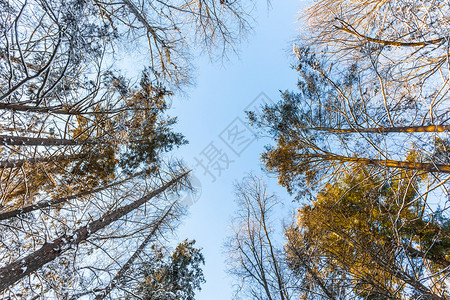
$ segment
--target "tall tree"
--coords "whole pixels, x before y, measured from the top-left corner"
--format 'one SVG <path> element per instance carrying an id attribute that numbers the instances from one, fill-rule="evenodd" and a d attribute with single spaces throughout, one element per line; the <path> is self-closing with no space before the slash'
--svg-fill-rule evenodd
<path id="1" fill-rule="evenodd" d="M 427 116 L 429 110 L 415 103 L 403 103 L 405 99 L 396 99 L 394 94 L 385 105 L 374 101 L 374 93 L 363 79 L 365 73 L 360 73 L 357 64 L 347 68 L 333 66 L 325 56 L 314 53 L 314 47 L 295 48 L 297 53 L 299 78 L 298 84 L 299 92 L 284 92 L 282 100 L 273 105 L 267 105 L 260 115 L 248 111 L 250 123 L 274 137 L 278 145 L 268 147 L 263 159 L 268 169 L 278 174 L 281 183 L 291 190 L 301 186 L 305 188 L 304 192 L 313 187 L 320 189 L 320 183 L 326 182 L 325 178 L 331 178 L 335 172 L 349 165 L 358 164 L 373 165 L 385 170 L 410 169 L 442 175 L 431 175 L 430 180 L 435 181 L 430 187 L 444 184 L 448 179 L 448 161 L 439 149 L 445 149 L 448 142 L 446 137 L 447 125 L 438 121 L 433 124 L 433 120 Z M 402 157 L 408 157 L 410 151 L 415 152 L 414 160 L 405 161 Z M 307 186 L 298 182 L 304 179 L 308 182 Z M 412 143 L 413 148 L 404 146 Z"/>
<path id="2" fill-rule="evenodd" d="M 420 295 L 434 299 L 445 299 L 448 295 L 445 286 L 445 278 L 448 274 L 447 268 L 450 263 L 446 258 L 448 254 L 448 233 L 449 220 L 442 216 L 441 212 L 434 212 L 427 209 L 423 199 L 417 193 L 421 180 L 420 176 L 410 177 L 406 171 L 386 182 L 383 176 L 370 176 L 367 169 L 363 168 L 347 174 L 338 183 L 328 185 L 317 196 L 312 205 L 306 205 L 298 211 L 296 224 L 287 230 L 288 243 L 286 248 L 289 258 L 291 267 L 301 274 L 302 269 L 314 268 L 320 271 L 321 280 L 336 290 L 341 291 L 341 297 L 352 295 L 359 298 L 388 297 L 395 295 L 400 298 Z M 324 286 L 319 286 L 324 291 Z"/>
<path id="3" fill-rule="evenodd" d="M 448 51 L 447 36 L 449 23 L 446 17 L 448 13 L 448 1 L 408 1 L 400 0 L 379 2 L 379 1 L 358 0 L 353 2 L 323 0 L 317 2 L 304 13 L 304 18 L 308 24 L 307 28 L 317 29 L 309 32 L 307 39 L 313 44 L 319 45 L 325 51 L 340 58 L 341 61 L 350 60 L 357 60 L 361 62 L 360 71 L 371 66 L 374 70 L 370 79 L 381 82 L 383 87 L 379 90 L 388 94 L 411 91 L 415 101 L 421 101 L 431 104 L 436 101 L 444 100 L 448 91 L 448 67 L 446 55 Z"/>
<path id="4" fill-rule="evenodd" d="M 107 165 L 103 179 L 110 177 L 118 155 L 123 158 L 119 165 L 129 173 L 142 166 L 142 161 L 154 163 L 156 154 L 184 142 L 181 135 L 170 132 L 169 127 L 177 121 L 174 117 L 163 120 L 161 114 L 166 109 L 163 99 L 172 94 L 162 87 L 161 82 L 176 86 L 187 80 L 188 49 L 196 38 L 200 38 L 204 47 L 211 50 L 220 44 L 223 49 L 233 45 L 249 25 L 242 12 L 247 8 L 239 2 L 223 4 L 207 1 L 179 3 L 156 3 L 128 1 L 122 3 L 91 1 L 54 1 L 2 2 L 1 23 L 4 37 L 0 43 L 0 62 L 2 66 L 0 74 L 0 112 L 4 121 L 2 128 L 16 129 L 15 134 L 3 134 L 2 139 L 4 146 L 2 155 L 5 161 L 47 161 L 52 156 L 56 158 L 58 150 L 70 148 L 70 155 L 79 155 L 80 146 L 92 145 L 86 151 L 99 153 L 104 145 L 112 145 L 108 151 L 109 162 L 102 160 L 75 163 L 74 172 L 68 170 L 73 164 L 67 163 L 59 168 L 71 173 L 80 175 L 103 164 Z M 111 55 L 121 55 L 124 43 L 139 40 L 134 46 L 142 48 L 141 35 L 147 38 L 151 68 L 147 68 L 138 88 L 130 87 L 130 81 L 122 76 L 119 71 L 113 71 Z M 41 180 L 31 184 L 31 178 L 24 178 L 21 183 L 14 182 L 9 186 L 45 186 Z M 50 173 L 51 181 L 58 186 L 70 183 L 58 183 L 59 172 L 55 175 Z M 117 141 L 127 144 L 125 152 L 119 153 Z M 49 145 L 56 146 L 48 150 Z M 94 175 L 90 180 L 94 184 Z"/>
<path id="5" fill-rule="evenodd" d="M 8 157 L 7 162 L 18 153 L 25 155 L 41 156 L 36 160 L 42 164 L 28 164 L 25 168 L 26 172 L 20 172 L 22 165 L 11 165 L 12 169 L 5 170 L 3 174 L 4 195 L 4 205 L 18 197 L 23 198 L 19 203 L 30 201 L 36 194 L 45 189 L 47 193 L 53 190 L 57 198 L 65 197 L 68 193 L 86 191 L 88 186 L 94 188 L 99 185 L 104 184 L 114 178 L 114 173 L 118 166 L 130 174 L 137 172 L 142 168 L 152 168 L 158 164 L 158 155 L 186 142 L 181 134 L 172 132 L 170 127 L 176 122 L 176 118 L 164 117 L 163 114 L 167 107 L 164 100 L 168 92 L 159 87 L 153 85 L 147 72 L 143 72 L 140 84 L 140 89 L 133 91 L 126 100 L 132 110 L 117 113 L 112 116 L 100 112 L 90 117 L 77 116 L 74 124 L 66 124 L 66 127 L 73 127 L 70 131 L 61 135 L 68 137 L 63 139 L 16 136 L 4 139 L 10 144 L 15 144 L 9 141 L 17 141 L 19 145 L 14 152 L 5 151 L 4 156 Z M 56 154 L 61 151 L 66 151 L 73 154 L 67 156 Z M 24 160 L 12 159 L 19 162 Z M 15 174 L 12 178 L 9 174 Z"/>
<path id="6" fill-rule="evenodd" d="M 307 193 L 313 190 L 319 190 L 327 181 L 339 179 L 339 171 L 356 166 L 371 166 L 381 171 L 398 172 L 406 169 L 415 171 L 421 174 L 435 174 L 440 177 L 439 182 L 444 183 L 448 180 L 448 175 L 450 168 L 448 164 L 438 164 L 431 162 L 422 162 L 417 160 L 424 159 L 413 150 L 411 150 L 404 160 L 395 160 L 387 158 L 383 159 L 370 157 L 360 157 L 356 152 L 352 156 L 331 152 L 338 149 L 329 149 L 325 146 L 317 145 L 314 137 L 307 135 L 298 135 L 296 139 L 291 141 L 283 136 L 279 138 L 277 147 L 272 147 L 268 146 L 266 152 L 261 156 L 264 162 L 268 171 L 278 174 L 279 183 L 286 187 L 289 192 L 294 192 Z M 435 182 L 432 185 L 440 184 Z"/>
<path id="7" fill-rule="evenodd" d="M 73 295 L 70 299 L 77 299 L 86 295 L 95 295 L 95 299 L 105 299 L 114 290 L 118 288 L 126 293 L 127 297 L 134 294 L 134 291 L 143 279 L 141 267 L 146 264 L 141 261 L 147 261 L 147 256 L 151 257 L 151 259 L 160 259 L 161 257 L 159 252 L 155 254 L 152 250 L 154 249 L 158 249 L 158 236 L 164 236 L 166 229 L 173 229 L 173 221 L 178 219 L 180 215 L 179 207 L 176 203 L 172 203 L 166 211 L 152 223 L 150 231 L 131 256 L 121 265 L 119 270 L 113 275 L 111 275 L 112 278 L 106 286 L 96 288 Z"/>
<path id="8" fill-rule="evenodd" d="M 251 121 L 256 125 L 270 128 L 274 136 L 282 132 L 286 134 L 293 134 L 297 131 L 322 131 L 330 133 L 406 133 L 445 132 L 450 128 L 445 119 L 430 119 L 427 110 L 437 111 L 439 108 L 438 103 L 427 106 L 417 101 L 413 101 L 404 96 L 397 98 L 396 94 L 388 95 L 386 104 L 375 101 L 376 93 L 372 90 L 373 86 L 364 81 L 365 73 L 360 70 L 357 63 L 348 66 L 335 63 L 323 54 L 317 53 L 314 47 L 294 47 L 296 62 L 295 67 L 298 72 L 298 92 L 292 92 L 286 91 L 282 93 L 282 100 L 273 105 L 267 105 L 264 109 L 264 114 L 258 116 L 251 112 L 248 112 Z"/>
<path id="9" fill-rule="evenodd" d="M 291 278 L 280 249 L 277 245 L 277 240 L 273 223 L 273 211 L 278 202 L 274 194 L 268 194 L 266 184 L 259 178 L 251 175 L 235 186 L 237 203 L 239 208 L 233 223 L 233 233 L 227 244 L 230 266 L 229 273 L 241 282 L 237 283 L 236 297 L 250 297 L 254 299 L 279 299 L 283 300 L 294 299 Z"/>
<path id="10" fill-rule="evenodd" d="M 8 287 L 27 275 L 37 270 L 47 263 L 52 261 L 70 248 L 76 246 L 87 239 L 93 234 L 114 222 L 118 220 L 168 189 L 179 183 L 188 173 L 184 173 L 173 178 L 161 186 L 157 188 L 152 192 L 129 204 L 119 208 L 100 218 L 76 230 L 72 233 L 66 234 L 52 241 L 45 243 L 41 248 L 21 259 L 11 263 L 0 269 L 0 290 L 4 291 Z"/>
<path id="11" fill-rule="evenodd" d="M 160 249 L 155 248 L 156 255 L 154 260 L 143 263 L 138 271 L 143 275 L 143 279 L 137 290 L 137 294 L 144 299 L 153 300 L 160 299 L 195 300 L 195 290 L 201 290 L 201 286 L 205 281 L 201 267 L 205 262 L 204 257 L 200 249 L 194 247 L 195 241 L 185 240 L 177 246 L 171 256 L 165 257 Z"/>

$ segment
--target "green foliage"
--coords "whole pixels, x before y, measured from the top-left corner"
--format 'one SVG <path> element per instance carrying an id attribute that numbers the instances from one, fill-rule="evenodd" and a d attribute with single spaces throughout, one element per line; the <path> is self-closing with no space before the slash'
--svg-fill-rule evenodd
<path id="1" fill-rule="evenodd" d="M 128 140 L 124 151 L 121 155 L 119 166 L 128 173 L 131 173 L 138 168 L 147 165 L 157 164 L 159 153 L 171 151 L 173 148 L 187 143 L 182 134 L 173 132 L 171 128 L 176 122 L 177 118 L 164 117 L 164 113 L 167 108 L 165 98 L 173 94 L 166 90 L 158 83 L 152 82 L 150 72 L 146 69 L 142 74 L 139 91 L 133 91 L 127 99 L 127 106 L 134 108 L 123 116 L 120 122 L 124 123 L 127 128 L 125 133 Z"/>
<path id="2" fill-rule="evenodd" d="M 156 254 L 153 261 L 143 265 L 142 272 L 144 276 L 144 280 L 141 284 L 138 291 L 140 296 L 144 299 L 149 300 L 195 300 L 195 291 L 201 289 L 201 285 L 205 282 L 204 276 L 201 267 L 205 261 L 200 249 L 194 247 L 195 241 L 191 241 L 185 240 L 177 246 L 171 257 L 165 257 L 160 250 L 156 249 Z"/>

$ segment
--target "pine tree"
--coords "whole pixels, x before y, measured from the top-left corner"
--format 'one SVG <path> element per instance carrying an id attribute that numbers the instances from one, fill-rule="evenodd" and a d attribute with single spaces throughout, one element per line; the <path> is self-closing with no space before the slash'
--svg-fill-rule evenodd
<path id="1" fill-rule="evenodd" d="M 143 280 L 138 288 L 138 295 L 145 299 L 164 299 L 195 300 L 195 291 L 200 289 L 205 280 L 201 267 L 205 262 L 204 257 L 200 249 L 194 247 L 195 241 L 188 241 L 187 239 L 178 245 L 170 257 L 167 258 L 160 254 L 156 256 L 155 261 L 144 263 L 140 271 L 143 275 Z"/>

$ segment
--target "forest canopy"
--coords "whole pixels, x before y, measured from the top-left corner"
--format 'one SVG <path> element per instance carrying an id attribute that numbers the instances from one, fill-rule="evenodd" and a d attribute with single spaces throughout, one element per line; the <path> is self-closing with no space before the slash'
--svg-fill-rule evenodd
<path id="1" fill-rule="evenodd" d="M 212 62 L 227 62 L 255 23 L 256 1 L 200 0 L 189 1 L 107 0 L 0 0 L 0 297 L 7 299 L 126 299 L 195 300 L 207 278 L 205 253 L 192 237 L 179 240 L 175 232 L 188 212 L 183 195 L 196 193 L 194 171 L 180 158 L 171 157 L 174 150 L 189 143 L 179 128 L 171 104 L 195 80 L 195 59 L 204 54 Z M 259 159 L 265 176 L 250 174 L 234 185 L 235 210 L 226 242 L 228 276 L 234 282 L 234 299 L 450 299 L 450 145 L 449 0 L 316 0 L 300 13 L 300 29 L 293 44 L 292 65 L 297 81 L 296 88 L 288 90 L 282 85 L 279 99 L 247 113 L 248 125 L 237 118 L 253 135 L 270 139 Z M 265 177 L 272 178 L 289 193 L 286 199 L 274 195 Z M 200 119 L 210 112 L 200 106 L 193 117 Z M 216 199 L 233 198 L 215 191 Z M 245 78 L 246 84 L 258 80 L 257 76 Z M 223 213 L 228 203 L 213 208 Z M 241 95 L 241 89 L 221 83 Z M 275 81 L 276 74 L 269 72 L 265 76 Z M 265 2 L 266 8 L 278 3 Z"/>

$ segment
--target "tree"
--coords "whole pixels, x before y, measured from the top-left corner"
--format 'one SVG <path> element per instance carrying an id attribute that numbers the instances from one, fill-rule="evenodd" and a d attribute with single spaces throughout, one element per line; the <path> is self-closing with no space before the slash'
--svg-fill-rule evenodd
<path id="1" fill-rule="evenodd" d="M 327 58 L 314 52 L 312 48 L 296 48 L 298 63 L 297 69 L 300 76 L 298 84 L 299 92 L 283 92 L 283 99 L 276 104 L 265 106 L 262 115 L 248 112 L 251 124 L 274 137 L 277 145 L 268 147 L 263 157 L 267 169 L 278 174 L 280 182 L 292 192 L 302 185 L 301 193 L 313 189 L 320 190 L 321 184 L 335 175 L 340 170 L 354 164 L 370 165 L 390 172 L 400 169 L 409 169 L 431 173 L 430 180 L 434 182 L 430 186 L 430 190 L 439 185 L 445 184 L 448 179 L 448 162 L 443 155 L 437 155 L 439 148 L 448 143 L 444 134 L 438 134 L 447 131 L 448 127 L 445 123 L 427 123 L 434 121 L 425 114 L 423 118 L 419 118 L 422 109 L 415 104 L 402 103 L 403 99 L 392 98 L 392 103 L 381 105 L 373 101 L 374 94 L 363 80 L 364 74 L 359 73 L 358 66 L 354 65 L 347 69 L 332 71 L 334 65 L 327 62 Z M 304 179 L 308 185 L 298 183 Z M 404 160 L 403 157 L 409 157 L 414 160 Z M 404 145 L 413 144 L 412 149 Z M 409 154 L 413 152 L 414 158 Z"/>
<path id="2" fill-rule="evenodd" d="M 143 280 L 138 287 L 138 295 L 147 300 L 162 299 L 185 300 L 195 300 L 195 291 L 201 289 L 201 286 L 205 281 L 201 266 L 205 261 L 200 249 L 194 247 L 195 241 L 188 241 L 187 239 L 178 245 L 172 255 L 168 257 L 164 256 L 161 249 L 154 248 L 156 253 L 153 261 L 144 262 L 139 270 L 143 276 Z"/>
<path id="3" fill-rule="evenodd" d="M 277 147 L 267 147 L 267 151 L 261 156 L 264 162 L 268 171 L 278 174 L 279 183 L 287 188 L 289 192 L 294 193 L 295 191 L 300 192 L 299 196 L 310 191 L 315 189 L 319 190 L 327 180 L 335 180 L 339 178 L 338 172 L 356 166 L 370 166 L 379 171 L 387 170 L 391 173 L 395 173 L 401 170 L 413 170 L 421 174 L 445 174 L 449 173 L 450 169 L 448 165 L 435 164 L 431 162 L 417 162 L 418 156 L 414 150 L 409 153 L 405 160 L 380 159 L 376 158 L 360 157 L 356 154 L 353 156 L 347 156 L 332 152 L 326 148 L 322 148 L 316 144 L 313 137 L 307 135 L 299 136 L 297 140 L 287 142 L 284 136 L 279 139 Z M 441 182 L 444 183 L 449 179 L 446 175 Z"/>
<path id="4" fill-rule="evenodd" d="M 66 234 L 52 241 L 44 243 L 41 248 L 32 253 L 27 256 L 4 267 L 0 268 L 0 290 L 4 291 L 8 287 L 27 275 L 37 270 L 47 263 L 50 262 L 72 247 L 76 246 L 100 230 L 112 223 L 118 220 L 147 202 L 154 197 L 177 184 L 187 175 L 187 172 L 177 176 L 158 188 L 138 200 L 117 209 L 99 219 L 93 221 L 87 225 L 79 228 L 72 233 Z"/>
<path id="5" fill-rule="evenodd" d="M 422 101 L 431 104 L 438 99 L 443 99 L 448 92 L 448 70 L 446 54 L 448 52 L 447 35 L 449 23 L 446 17 L 448 13 L 448 1 L 405 1 L 401 0 L 380 2 L 363 0 L 350 2 L 323 0 L 316 3 L 305 12 L 304 17 L 308 25 L 308 29 L 315 28 L 307 38 L 312 44 L 319 45 L 323 50 L 344 60 L 357 60 L 361 62 L 360 71 L 371 65 L 375 70 L 370 79 L 382 82 L 384 92 L 388 95 L 396 90 L 400 92 L 411 91 L 416 98 L 412 101 Z"/>
<path id="6" fill-rule="evenodd" d="M 446 258 L 449 240 L 447 234 L 449 221 L 438 212 L 429 212 L 422 197 L 417 197 L 418 186 L 421 182 L 421 178 L 408 176 L 406 171 L 386 182 L 382 176 L 370 176 L 367 169 L 361 168 L 352 173 L 347 173 L 342 180 L 321 190 L 312 205 L 306 205 L 298 211 L 296 224 L 287 230 L 288 243 L 286 247 L 291 267 L 300 274 L 302 269 L 314 268 L 320 272 L 321 281 L 334 288 L 334 291 L 341 291 L 340 296 L 345 298 L 352 295 L 358 298 L 390 297 L 395 294 L 400 298 L 420 295 L 434 299 L 445 299 L 448 292 L 445 287 L 446 269 L 450 263 Z M 324 291 L 324 283 L 319 287 Z"/>
<path id="7" fill-rule="evenodd" d="M 438 198 L 448 193 L 448 101 L 447 26 L 448 4 L 440 1 L 333 1 L 324 0 L 316 2 L 303 16 L 308 22 L 301 47 L 293 46 L 298 60 L 294 65 L 300 76 L 299 93 L 283 92 L 283 101 L 266 107 L 261 115 L 249 113 L 250 122 L 272 136 L 276 144 L 268 146 L 262 158 L 267 170 L 278 175 L 279 182 L 291 192 L 298 192 L 297 199 L 305 200 L 307 194 L 314 204 L 300 209 L 296 225 L 285 231 L 288 238 L 286 246 L 289 264 L 293 272 L 300 277 L 298 289 L 308 298 L 346 298 L 428 297 L 432 299 L 445 299 L 448 292 L 445 284 L 448 263 L 445 250 L 448 222 L 444 216 L 449 206 Z"/>
<path id="8" fill-rule="evenodd" d="M 170 205 L 170 206 L 162 216 L 158 218 L 152 226 L 151 230 L 136 250 L 120 268 L 108 284 L 104 287 L 99 288 L 73 295 L 70 299 L 77 299 L 82 296 L 90 294 L 95 295 L 95 299 L 105 299 L 117 286 L 123 290 L 131 290 L 133 285 L 128 280 L 124 279 L 132 277 L 135 282 L 136 280 L 136 274 L 139 267 L 133 267 L 139 259 L 144 259 L 143 256 L 146 252 L 147 246 L 151 243 L 153 243 L 152 248 L 156 247 L 156 244 L 158 233 L 162 234 L 165 228 L 163 227 L 171 228 L 173 220 L 179 218 L 179 209 L 175 202 Z"/>
<path id="9" fill-rule="evenodd" d="M 275 231 L 271 220 L 274 208 L 279 203 L 274 195 L 268 193 L 265 183 L 258 177 L 251 175 L 235 186 L 236 198 L 239 209 L 233 224 L 233 234 L 229 239 L 227 245 L 229 256 L 229 262 L 231 266 L 228 272 L 240 280 L 236 292 L 236 296 L 247 296 L 256 299 L 280 299 L 285 300 L 295 298 L 290 275 L 286 267 L 284 258 L 276 243 Z"/>
<path id="10" fill-rule="evenodd" d="M 122 3 L 94 1 L 55 1 L 51 2 L 37 1 L 3 3 L 0 21 L 4 39 L 0 43 L 0 104 L 2 119 L 2 129 L 9 130 L 8 134 L 2 134 L 2 165 L 18 169 L 28 162 L 24 172 L 13 170 L 3 171 L 2 190 L 7 191 L 5 205 L 24 194 L 19 203 L 28 203 L 43 187 L 47 190 L 57 187 L 60 194 L 64 190 L 74 190 L 74 184 L 88 184 L 94 187 L 101 183 L 97 178 L 108 180 L 113 178 L 116 164 L 130 174 L 137 168 L 142 168 L 144 163 L 154 164 L 158 153 L 186 143 L 181 135 L 170 131 L 170 127 L 176 122 L 176 118 L 163 118 L 162 114 L 167 107 L 164 100 L 172 94 L 163 87 L 163 83 L 175 87 L 187 80 L 187 51 L 197 37 L 205 48 L 212 49 L 220 44 L 225 49 L 236 41 L 249 25 L 242 12 L 247 8 L 238 2 L 217 4 L 213 1 L 203 1 L 180 3 L 158 3 L 127 1 Z M 120 55 L 125 42 L 141 47 L 140 36 L 147 39 L 151 67 L 144 70 L 141 81 L 136 88 L 111 65 L 113 55 Z M 81 182 L 80 176 L 89 177 L 89 182 Z M 52 164 L 54 159 L 58 160 L 57 165 Z M 37 162 L 42 163 L 37 170 Z M 85 159 L 88 152 L 90 160 Z"/>
<path id="11" fill-rule="evenodd" d="M 114 173 L 118 166 L 130 175 L 142 169 L 150 169 L 157 165 L 159 153 L 170 151 L 172 148 L 186 143 L 182 135 L 170 131 L 177 118 L 163 117 L 166 107 L 164 100 L 168 92 L 152 85 L 148 72 L 143 72 L 140 84 L 141 89 L 132 92 L 126 100 L 132 110 L 111 114 L 104 114 L 100 111 L 90 117 L 76 116 L 76 122 L 71 130 L 64 132 L 65 139 L 25 137 L 21 136 L 7 137 L 2 136 L 7 144 L 19 145 L 14 152 L 5 151 L 6 163 L 11 161 L 10 156 L 15 157 L 19 152 L 21 156 L 28 156 L 27 152 L 30 151 L 34 157 L 43 155 L 37 158 L 14 160 L 20 163 L 16 165 L 9 164 L 12 168 L 3 172 L 4 197 L 8 199 L 3 201 L 4 206 L 17 206 L 13 200 L 17 198 L 26 198 L 18 201 L 20 205 L 29 201 L 42 190 L 49 192 L 55 189 L 55 198 L 67 197 L 69 193 L 79 192 L 105 184 L 116 176 Z M 75 154 L 65 155 L 58 155 L 59 150 Z M 24 167 L 22 161 L 34 162 Z M 66 123 L 66 127 L 72 127 L 72 123 Z M 19 174 L 22 169 L 27 171 Z M 12 178 L 10 174 L 15 174 Z"/>
<path id="12" fill-rule="evenodd" d="M 59 164 L 57 173 L 48 172 L 50 176 L 17 176 L 14 170 L 8 170 L 2 181 L 9 184 L 2 190 L 21 190 L 8 195 L 17 195 L 31 186 L 36 191 L 29 194 L 36 195 L 39 186 L 71 186 L 80 179 L 71 175 L 88 175 L 89 169 L 104 173 L 91 176 L 90 181 L 93 186 L 98 185 L 94 178 L 111 179 L 117 156 L 122 156 L 119 166 L 130 173 L 136 168 L 142 167 L 142 162 L 155 163 L 156 152 L 165 151 L 185 142 L 180 134 L 172 133 L 169 128 L 176 122 L 176 118 L 163 119 L 161 115 L 167 107 L 163 99 L 173 94 L 162 86 L 163 82 L 173 87 L 185 82 L 188 69 L 184 67 L 188 49 L 195 38 L 201 39 L 205 48 L 211 49 L 219 44 L 225 48 L 239 38 L 249 24 L 240 13 L 245 8 L 238 2 L 218 6 L 215 2 L 201 1 L 193 3 L 156 3 L 127 1 L 122 3 L 91 1 L 55 1 L 51 3 L 37 1 L 2 3 L 1 26 L 4 38 L 0 44 L 0 62 L 2 66 L 0 74 L 0 112 L 4 121 L 2 128 L 12 129 L 10 134 L 2 135 L 3 146 L 2 161 L 13 161 L 3 166 L 19 167 L 25 162 L 49 162 L 43 166 L 49 171 L 52 158 L 66 159 L 86 155 L 82 152 L 98 153 L 109 161 L 90 155 L 93 160 L 74 163 L 64 162 L 64 166 Z M 112 55 L 120 55 L 124 44 L 143 36 L 147 38 L 151 67 L 146 69 L 137 88 L 130 87 L 130 82 L 110 65 Z M 127 152 L 119 154 L 117 140 L 127 145 Z M 26 172 L 35 172 L 29 164 Z M 98 168 L 102 165 L 108 166 L 104 171 Z M 61 182 L 57 182 L 60 176 L 66 177 Z M 57 152 L 70 152 L 64 156 Z M 108 151 L 101 149 L 108 144 Z M 10 183 L 9 178 L 17 178 Z"/>
<path id="13" fill-rule="evenodd" d="M 189 52 L 196 40 L 201 41 L 194 46 L 202 45 L 207 50 L 218 48 L 224 50 L 234 44 L 249 26 L 249 22 L 243 17 L 248 15 L 247 7 L 239 1 L 224 4 L 204 0 L 193 2 L 168 2 L 126 1 L 122 2 L 100 1 L 54 1 L 50 3 L 37 0 L 23 3 L 2 3 L 2 18 L 3 38 L 0 47 L 0 58 L 3 66 L 2 81 L 9 83 L 2 86 L 2 93 L 0 97 L 3 107 L 17 110 L 63 113 L 89 108 L 98 90 L 101 78 L 104 74 L 104 65 L 111 54 L 127 54 L 120 51 L 127 42 L 143 49 L 145 42 L 151 69 L 161 80 L 174 85 L 185 83 L 189 76 Z M 24 101 L 22 95 L 31 101 Z M 36 104 L 35 109 L 30 103 Z"/>
<path id="14" fill-rule="evenodd" d="M 365 73 L 360 71 L 357 63 L 347 66 L 338 66 L 323 54 L 316 53 L 314 47 L 294 47 L 296 58 L 295 68 L 298 72 L 299 78 L 297 84 L 299 91 L 295 92 L 286 91 L 282 93 L 282 100 L 274 105 L 265 105 L 263 114 L 258 116 L 248 111 L 250 121 L 259 127 L 269 127 L 273 135 L 286 134 L 293 134 L 297 131 L 314 131 L 332 133 L 359 133 L 363 134 L 370 133 L 409 133 L 442 132 L 448 131 L 450 127 L 446 124 L 445 120 L 432 119 L 426 114 L 422 117 L 424 110 L 436 111 L 440 108 L 436 105 L 428 107 L 405 97 L 398 98 L 390 97 L 385 105 L 373 101 L 377 94 L 370 90 L 374 87 L 363 80 Z"/>
<path id="15" fill-rule="evenodd" d="M 320 258 L 311 255 L 308 251 L 308 247 L 299 236 L 296 225 L 292 225 L 284 231 L 287 238 L 285 249 L 287 256 L 287 265 L 292 271 L 295 277 L 299 279 L 294 287 L 302 299 L 339 299 L 348 294 L 346 291 L 346 285 L 342 283 L 344 278 L 339 273 L 338 268 L 328 268 L 321 263 Z"/>

